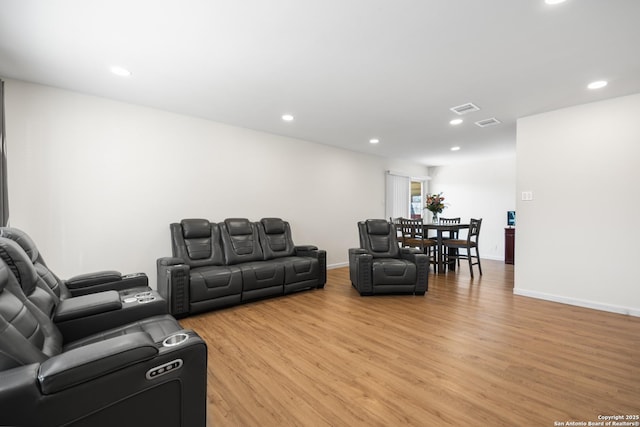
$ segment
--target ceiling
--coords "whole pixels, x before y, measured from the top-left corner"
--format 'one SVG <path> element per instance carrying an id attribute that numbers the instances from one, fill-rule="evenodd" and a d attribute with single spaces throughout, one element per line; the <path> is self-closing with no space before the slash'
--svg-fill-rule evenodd
<path id="1" fill-rule="evenodd" d="M 553 7 L 540 0 L 133 0 L 0 0 L 0 75 L 208 119 L 252 129 L 378 155 L 415 161 L 427 165 L 450 164 L 515 153 L 516 118 L 578 104 L 640 92 L 640 0 L 569 0 Z M 462 116 L 465 122 L 455 127 L 448 122 L 458 116 L 448 109 L 470 101 L 482 109 Z M 116 64 L 133 72 L 130 77 L 118 77 L 108 70 Z M 604 78 L 610 84 L 601 90 L 587 90 L 587 83 Z M 503 123 L 482 129 L 473 122 L 494 117 Z M 285 123 L 280 117 L 289 112 L 295 120 Z M 371 137 L 380 139 L 378 144 L 369 144 Z"/>

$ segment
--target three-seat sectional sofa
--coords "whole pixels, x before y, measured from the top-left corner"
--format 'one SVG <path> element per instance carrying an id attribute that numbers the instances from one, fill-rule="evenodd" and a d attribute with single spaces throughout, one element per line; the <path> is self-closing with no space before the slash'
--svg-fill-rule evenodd
<path id="1" fill-rule="evenodd" d="M 312 245 L 296 246 L 293 242 L 289 223 L 279 218 L 264 218 L 254 223 L 245 218 L 230 218 L 216 224 L 205 219 L 186 219 L 170 225 L 173 256 L 157 259 L 158 291 L 168 301 L 171 314 L 181 316 L 215 309 L 257 299 L 287 294 L 306 289 L 323 288 L 326 281 L 326 252 Z"/>

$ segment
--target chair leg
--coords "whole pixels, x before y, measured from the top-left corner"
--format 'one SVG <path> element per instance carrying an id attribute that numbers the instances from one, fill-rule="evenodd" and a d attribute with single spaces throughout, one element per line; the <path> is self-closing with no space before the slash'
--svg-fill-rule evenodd
<path id="1" fill-rule="evenodd" d="M 473 278 L 474 277 L 472 265 L 472 257 L 469 249 L 468 251 L 467 258 L 468 260 L 470 272 L 471 278 Z"/>
<path id="2" fill-rule="evenodd" d="M 437 274 L 437 250 L 435 246 L 430 246 L 429 249 L 430 263 L 433 267 L 434 274 Z"/>
<path id="3" fill-rule="evenodd" d="M 482 275 L 481 263 L 479 253 L 477 248 L 476 246 L 476 251 L 477 263 L 479 268 L 479 272 L 482 277 Z"/>

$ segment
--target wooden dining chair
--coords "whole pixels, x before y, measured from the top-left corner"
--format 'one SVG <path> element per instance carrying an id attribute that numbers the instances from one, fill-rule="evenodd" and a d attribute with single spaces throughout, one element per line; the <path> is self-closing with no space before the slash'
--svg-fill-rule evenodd
<path id="1" fill-rule="evenodd" d="M 461 220 L 460 216 L 455 218 L 439 218 L 438 222 L 441 224 L 445 225 L 450 224 L 461 224 Z M 449 231 L 447 236 L 445 236 L 443 232 L 442 240 L 443 239 L 458 239 L 459 235 L 459 231 Z"/>
<path id="2" fill-rule="evenodd" d="M 390 217 L 388 221 L 394 225 L 396 229 L 397 236 L 396 238 L 398 242 L 400 247 L 404 247 L 404 236 L 402 228 L 402 220 L 405 218 L 400 217 L 394 218 Z"/>
<path id="3" fill-rule="evenodd" d="M 475 219 L 471 219 L 466 239 L 446 239 L 443 243 L 446 249 L 444 256 L 445 256 L 445 264 L 463 259 L 468 260 L 471 278 L 474 277 L 472 265 L 478 265 L 480 275 L 482 275 L 481 263 L 478 248 L 478 242 L 482 219 Z M 475 258 L 476 262 L 472 262 Z"/>
<path id="4" fill-rule="evenodd" d="M 439 224 L 447 225 L 450 224 L 461 224 L 461 217 L 456 217 L 454 218 L 439 218 Z M 455 239 L 459 239 L 459 231 L 457 230 L 455 231 L 450 231 L 444 232 L 443 230 L 442 236 L 442 240 Z M 460 261 L 458 257 L 457 262 L 457 266 L 460 267 Z M 457 253 L 457 249 L 451 249 L 456 253 Z M 454 266 L 449 265 L 449 268 L 453 268 Z"/>
<path id="5" fill-rule="evenodd" d="M 435 265 L 436 257 L 435 257 L 437 242 L 432 239 L 426 238 L 426 231 L 424 228 L 422 219 L 402 219 L 402 223 L 403 245 L 406 247 L 411 247 L 420 248 L 422 252 L 430 256 L 430 263 Z"/>

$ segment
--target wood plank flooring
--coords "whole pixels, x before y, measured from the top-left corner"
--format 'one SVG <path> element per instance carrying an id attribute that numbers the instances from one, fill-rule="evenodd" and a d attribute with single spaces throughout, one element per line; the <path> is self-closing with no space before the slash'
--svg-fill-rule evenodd
<path id="1" fill-rule="evenodd" d="M 471 279 L 465 264 L 459 271 L 430 276 L 429 292 L 424 296 L 388 296 L 360 297 L 350 284 L 347 268 L 329 270 L 326 288 L 257 302 L 182 319 L 182 326 L 196 330 L 208 343 L 208 426 L 553 426 L 570 421 L 597 422 L 599 415 L 640 415 L 640 318 L 597 311 L 513 295 L 513 266 L 496 261 L 482 260 L 484 276 Z"/>

